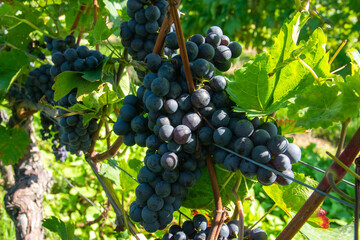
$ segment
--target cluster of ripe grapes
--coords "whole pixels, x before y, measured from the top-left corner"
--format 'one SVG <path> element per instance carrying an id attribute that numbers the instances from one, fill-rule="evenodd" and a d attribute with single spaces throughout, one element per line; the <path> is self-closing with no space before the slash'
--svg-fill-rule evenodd
<path id="1" fill-rule="evenodd" d="M 225 72 L 230 69 L 231 65 L 230 59 L 239 57 L 242 52 L 242 47 L 238 42 L 234 41 L 230 41 L 229 37 L 223 34 L 223 32 L 221 28 L 217 26 L 213 26 L 208 29 L 206 37 L 205 37 L 200 34 L 196 34 L 191 37 L 190 40 L 185 43 L 190 63 L 191 70 L 200 78 L 208 68 L 214 68 L 214 66 L 220 71 Z M 168 34 L 165 39 L 165 47 L 171 49 L 174 53 L 179 47 L 178 40 L 175 31 Z M 209 62 L 205 64 L 205 60 Z"/>
<path id="2" fill-rule="evenodd" d="M 53 105 L 54 103 L 54 90 L 52 90 L 52 85 L 54 84 L 54 80 L 50 73 L 50 70 L 52 66 L 49 64 L 45 64 L 29 72 L 29 75 L 25 84 L 25 88 L 27 92 L 27 98 L 29 98 L 32 102 L 37 103 L 45 94 L 45 98 L 48 103 Z"/>
<path id="3" fill-rule="evenodd" d="M 52 117 L 47 115 L 42 111 L 41 113 L 40 111 L 40 117 L 42 129 L 40 129 L 41 136 L 43 141 L 47 140 L 52 139 L 52 151 L 54 155 L 56 160 L 59 161 L 64 162 L 67 157 L 68 157 L 68 153 L 66 149 L 66 146 L 60 143 L 60 136 L 59 134 L 60 130 L 60 126 L 57 119 L 53 118 Z"/>
<path id="4" fill-rule="evenodd" d="M 88 123 L 84 125 L 83 122 L 83 116 L 78 114 L 71 115 L 67 116 L 62 116 L 69 113 L 68 111 L 63 109 L 59 109 L 60 121 L 61 133 L 61 144 L 65 145 L 68 151 L 73 154 L 81 155 L 81 151 L 86 152 L 90 146 L 92 142 L 91 138 L 93 133 L 98 129 L 98 125 L 96 119 L 93 119 Z M 78 103 L 76 96 L 76 91 L 74 91 L 69 94 L 65 96 L 58 101 L 58 105 L 62 106 L 62 107 L 67 109 L 72 106 Z"/>
<path id="5" fill-rule="evenodd" d="M 292 170 L 292 164 L 298 162 L 301 157 L 301 149 L 295 144 L 291 143 L 284 137 L 278 134 L 278 130 L 275 124 L 271 122 L 265 122 L 261 124 L 259 119 L 255 118 L 250 121 L 244 117 L 238 118 L 230 118 L 227 125 L 224 129 L 224 136 L 217 141 L 214 137 L 214 143 L 228 148 L 243 156 L 248 157 L 262 164 L 264 164 L 290 177 L 294 177 Z M 222 149 L 216 149 L 213 154 L 213 159 L 215 163 L 224 164 L 225 168 L 232 172 L 240 170 L 245 177 L 251 178 L 256 176 L 258 181 L 263 185 L 270 185 L 276 182 L 281 185 L 290 185 L 292 181 L 254 164 L 236 155 L 229 153 Z"/>
<path id="6" fill-rule="evenodd" d="M 195 71 L 194 77 L 199 80 L 203 78 L 215 82 L 220 77 L 225 83 L 222 90 L 218 94 L 212 90 L 210 85 L 197 90 L 190 95 L 188 89 L 180 55 L 174 55 L 171 61 L 163 62 L 159 55 L 153 53 L 146 55 L 146 67 L 150 72 L 143 78 L 143 85 L 137 90 L 137 96 L 130 95 L 125 98 L 117 120 L 113 127 L 114 133 L 123 136 L 123 143 L 129 146 L 136 144 L 149 149 L 144 160 L 145 166 L 141 168 L 137 178 L 140 183 L 136 190 L 137 200 L 131 205 L 130 216 L 133 220 L 141 223 L 148 232 L 153 232 L 166 227 L 173 220 L 173 212 L 179 209 L 183 199 L 187 196 L 188 188 L 192 187 L 201 176 L 200 168 L 205 166 L 205 159 L 210 152 L 209 146 L 203 145 L 199 139 L 199 131 L 206 127 L 199 110 L 208 115 L 208 111 L 215 110 L 216 106 L 206 108 L 210 102 L 209 90 L 214 95 L 216 102 L 220 102 L 219 108 L 232 106 L 224 90 L 226 85 L 225 77 L 215 76 L 215 67 L 211 67 L 212 63 L 204 59 L 197 58 L 197 53 L 191 50 L 195 48 L 188 48 L 188 55 L 194 59 Z"/>
<path id="7" fill-rule="evenodd" d="M 159 27 L 161 26 L 164 19 L 167 8 L 169 4 L 166 0 L 156 0 L 152 1 L 146 0 L 127 0 L 127 14 L 131 19 L 127 22 L 123 22 L 121 25 L 121 30 L 120 34 L 122 43 L 124 47 L 128 48 L 128 53 L 136 60 L 143 61 L 147 54 L 152 53 L 158 34 Z"/>
<path id="8" fill-rule="evenodd" d="M 64 40 L 45 37 L 45 40 L 48 44 L 48 49 L 52 51 L 52 61 L 55 65 L 50 68 L 50 73 L 54 78 L 59 74 L 65 71 L 82 71 L 95 70 L 98 66 L 98 65 L 107 57 L 96 50 L 91 50 L 84 46 L 78 46 L 75 42 L 75 36 L 69 35 Z M 63 109 L 59 109 L 60 122 L 60 128 L 61 138 L 60 145 L 64 145 L 68 151 L 73 154 L 81 155 L 81 151 L 86 152 L 90 146 L 92 141 L 91 139 L 92 135 L 98 128 L 97 121 L 94 119 L 84 125 L 83 122 L 83 116 L 78 114 L 69 114 L 69 111 Z M 77 90 L 75 90 L 70 93 L 59 100 L 56 104 L 66 109 L 78 103 L 76 96 Z"/>
<path id="9" fill-rule="evenodd" d="M 54 39 L 48 36 L 44 36 L 44 40 L 46 43 L 47 49 L 53 53 L 58 52 L 63 52 L 67 49 L 70 48 L 74 48 L 75 50 L 78 46 L 79 45 L 75 43 L 76 40 L 74 36 L 73 35 L 69 35 L 64 39 Z"/>
<path id="10" fill-rule="evenodd" d="M 67 71 L 84 71 L 93 70 L 97 68 L 97 67 L 106 57 L 96 50 L 90 50 L 85 46 L 79 46 L 76 48 L 70 47 L 63 51 L 65 52 L 58 51 L 52 53 L 52 61 L 54 64 L 50 70 L 51 75 L 54 77 L 62 72 Z"/>
<path id="11" fill-rule="evenodd" d="M 208 226 L 208 222 L 205 216 L 201 214 L 196 214 L 192 220 L 188 220 L 183 223 L 182 226 L 174 224 L 169 228 L 169 232 L 165 234 L 162 238 L 156 240 L 185 240 L 189 239 L 198 240 L 206 240 L 209 235 L 211 227 Z M 218 240 L 234 240 L 238 239 L 239 229 L 239 221 L 235 220 L 231 220 L 227 223 L 223 223 L 220 229 Z M 251 230 L 245 229 L 244 234 L 244 239 L 249 240 L 267 240 L 267 235 L 265 231 L 259 228 L 256 228 Z"/>
<path id="12" fill-rule="evenodd" d="M 143 84 L 137 91 L 137 96 L 130 95 L 125 98 L 117 120 L 113 127 L 114 133 L 123 136 L 123 143 L 129 146 L 136 144 L 149 149 L 144 160 L 145 166 L 141 168 L 137 178 L 140 183 L 136 190 L 136 201 L 131 205 L 130 216 L 134 221 L 139 222 L 149 233 L 164 228 L 172 221 L 173 213 L 181 206 L 181 202 L 187 195 L 188 189 L 200 178 L 201 174 L 200 168 L 206 165 L 205 158 L 211 156 L 216 163 L 223 164 L 230 171 L 242 170 L 243 174 L 248 177 L 252 177 L 258 174 L 259 182 L 265 185 L 275 182 L 273 173 L 248 162 L 215 146 L 215 144 L 228 148 L 244 156 L 249 156 L 253 152 L 256 161 L 276 165 L 277 169 L 287 168 L 283 172 L 288 171 L 289 165 L 283 166 L 289 154 L 288 146 L 291 146 L 285 138 L 277 135 L 277 126 L 272 123 L 261 123 L 259 118 L 248 119 L 245 114 L 232 111 L 234 105 L 225 91 L 227 80 L 222 75 L 216 75 L 216 68 L 221 71 L 229 70 L 230 58 L 239 56 L 241 52 L 241 45 L 231 41 L 224 35 L 219 27 L 214 26 L 210 28 L 205 38 L 200 35 L 195 35 L 185 44 L 193 76 L 200 88 L 189 94 L 183 64 L 180 55 L 175 54 L 167 61 L 162 60 L 160 56 L 154 53 L 148 54 L 145 58 L 145 65 L 149 72 L 142 80 Z M 174 50 L 178 48 L 177 39 L 175 33 L 169 33 L 166 38 L 165 43 L 167 47 Z M 258 146 L 269 148 L 269 158 L 265 161 L 263 148 Z"/>

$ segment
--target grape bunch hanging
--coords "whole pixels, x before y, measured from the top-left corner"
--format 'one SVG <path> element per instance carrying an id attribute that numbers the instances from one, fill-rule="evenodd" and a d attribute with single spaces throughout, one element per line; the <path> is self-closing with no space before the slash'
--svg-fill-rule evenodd
<path id="1" fill-rule="evenodd" d="M 153 52 L 145 56 L 145 64 L 148 72 L 142 80 L 143 86 L 139 87 L 136 96 L 132 95 L 125 97 L 117 121 L 114 125 L 114 133 L 123 136 L 124 144 L 130 146 L 137 145 L 148 148 L 144 161 L 145 165 L 138 174 L 139 185 L 136 190 L 136 201 L 131 204 L 130 211 L 130 218 L 139 223 L 150 233 L 166 227 L 173 220 L 173 212 L 179 209 L 188 191 L 201 176 L 201 168 L 206 166 L 205 158 L 211 156 L 216 163 L 223 164 L 230 171 L 241 170 L 246 177 L 253 177 L 257 175 L 259 182 L 265 185 L 269 185 L 277 181 L 284 184 L 291 183 L 282 180 L 271 172 L 250 163 L 243 159 L 216 147 L 214 143 L 232 150 L 245 156 L 250 156 L 254 149 L 254 157 L 257 153 L 262 163 L 276 163 L 280 171 L 292 173 L 288 148 L 289 144 L 285 138 L 277 135 L 278 130 L 274 123 L 261 123 L 259 117 L 249 120 L 244 113 L 235 112 L 231 109 L 234 105 L 225 91 L 227 80 L 222 76 L 216 74 L 216 70 L 221 71 L 227 71 L 231 66 L 230 58 L 235 58 L 240 56 L 242 49 L 240 44 L 229 39 L 218 26 L 213 26 L 208 30 L 206 38 L 199 34 L 194 35 L 185 44 L 192 75 L 198 88 L 190 94 L 187 83 L 185 71 L 181 56 L 175 53 L 179 47 L 178 39 L 175 32 L 169 33 L 165 39 L 165 46 L 174 52 L 166 61 Z M 269 159 L 263 159 L 263 149 L 259 146 L 272 149 L 267 151 Z M 276 154 L 280 160 L 273 160 Z M 253 144 L 255 138 L 259 140 Z M 251 138 L 256 130 L 255 137 Z"/>

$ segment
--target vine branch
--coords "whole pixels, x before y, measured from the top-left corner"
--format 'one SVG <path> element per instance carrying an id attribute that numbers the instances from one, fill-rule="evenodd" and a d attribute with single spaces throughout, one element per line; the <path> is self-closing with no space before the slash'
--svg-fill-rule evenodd
<path id="1" fill-rule="evenodd" d="M 102 153 L 99 153 L 92 157 L 92 160 L 95 161 L 100 161 L 104 160 L 108 158 L 110 158 L 117 154 L 117 153 L 123 142 L 123 140 L 122 136 L 121 136 L 116 139 L 116 140 L 111 146 L 108 150 Z"/>
<path id="2" fill-rule="evenodd" d="M 212 188 L 215 201 L 215 208 L 216 208 L 214 217 L 211 227 L 212 225 L 208 239 L 217 239 L 220 229 L 225 217 L 222 203 L 219 189 L 215 171 L 213 163 L 210 156 L 209 154 L 206 160 Z"/>
<path id="3" fill-rule="evenodd" d="M 75 30 L 78 26 L 80 19 L 80 17 L 83 13 L 86 7 L 86 4 L 84 3 L 82 3 L 78 12 L 76 16 L 72 26 L 71 29 L 72 33 L 71 31 L 71 35 L 74 35 L 75 31 Z"/>
<path id="4" fill-rule="evenodd" d="M 163 47 L 166 35 L 169 33 L 171 25 L 173 22 L 173 20 L 172 16 L 169 11 L 170 7 L 169 6 L 163 22 L 160 29 L 155 45 L 153 51 L 153 53 L 160 54 Z M 178 8 L 179 3 L 180 5 L 181 0 L 178 0 L 176 4 L 176 8 Z"/>
<path id="5" fill-rule="evenodd" d="M 240 198 L 237 193 L 237 191 L 240 185 L 241 180 L 241 176 L 238 176 L 236 183 L 233 188 L 232 191 L 236 199 L 236 204 L 238 211 L 239 225 L 238 240 L 243 240 L 244 232 L 244 213 L 242 205 L 242 202 Z"/>
<path id="6" fill-rule="evenodd" d="M 345 140 L 347 129 L 348 126 L 351 120 L 351 119 L 349 116 L 347 119 L 342 122 L 341 129 L 340 139 L 339 140 L 336 153 L 335 156 L 338 157 L 339 157 L 340 154 L 343 148 Z"/>
<path id="7" fill-rule="evenodd" d="M 172 17 L 174 20 L 175 27 L 179 45 L 180 49 L 180 53 L 184 68 L 185 72 L 186 80 L 190 95 L 194 90 L 195 92 L 195 87 L 192 76 L 189 62 L 188 55 L 186 49 L 185 42 L 179 16 L 177 10 L 177 5 L 175 1 L 173 0 L 169 0 L 169 2 L 170 6 L 169 6 Z"/>

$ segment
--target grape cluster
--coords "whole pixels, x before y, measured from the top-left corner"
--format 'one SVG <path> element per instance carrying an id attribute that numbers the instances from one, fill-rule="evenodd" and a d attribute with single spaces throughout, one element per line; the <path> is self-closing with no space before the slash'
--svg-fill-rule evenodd
<path id="1" fill-rule="evenodd" d="M 71 48 L 75 49 L 79 46 L 75 43 L 76 38 L 72 35 L 68 35 L 65 39 L 54 39 L 48 36 L 44 36 L 44 40 L 46 43 L 47 49 L 53 53 L 59 52 L 63 52 L 69 48 Z"/>
<path id="2" fill-rule="evenodd" d="M 257 162 L 264 164 L 290 177 L 294 177 L 292 170 L 292 164 L 298 162 L 301 157 L 301 149 L 295 144 L 291 143 L 284 137 L 278 134 L 278 130 L 275 124 L 271 122 L 265 122 L 261 124 L 258 118 L 250 120 L 245 117 L 238 117 L 230 118 L 227 125 L 222 126 L 223 130 L 220 138 L 214 138 L 214 142 L 219 145 L 226 147 L 236 152 L 241 155 L 252 159 Z M 213 160 L 219 164 L 224 164 L 225 168 L 232 172 L 240 170 L 244 176 L 249 178 L 257 176 L 257 180 L 263 185 L 270 185 L 276 182 L 281 185 L 290 185 L 292 181 L 254 164 L 233 154 L 221 149 L 216 149 L 213 155 Z"/>
<path id="3" fill-rule="evenodd" d="M 15 99 L 17 101 L 25 100 L 25 97 L 27 92 L 24 85 L 23 85 L 16 81 L 11 86 L 8 94 L 9 98 Z"/>
<path id="4" fill-rule="evenodd" d="M 67 71 L 85 71 L 92 70 L 96 69 L 99 64 L 107 57 L 101 54 L 98 50 L 90 50 L 85 46 L 79 46 L 76 48 L 68 48 L 63 52 L 57 51 L 52 53 L 52 60 L 54 64 L 50 70 L 51 75 L 54 77 L 62 72 Z"/>
<path id="5" fill-rule="evenodd" d="M 59 109 L 60 121 L 59 123 L 61 128 L 61 144 L 66 146 L 66 149 L 71 153 L 80 155 L 81 151 L 86 152 L 89 148 L 92 142 L 91 138 L 93 133 L 97 131 L 98 125 L 96 119 L 93 119 L 88 123 L 84 125 L 83 122 L 83 116 L 78 114 L 66 116 L 62 116 L 70 113 L 67 110 Z M 72 91 L 71 93 L 65 96 L 58 101 L 58 105 L 62 106 L 62 107 L 67 109 L 72 106 L 78 103 L 76 96 L 76 91 Z"/>
<path id="6" fill-rule="evenodd" d="M 59 161 L 64 162 L 65 160 L 68 156 L 68 154 L 64 145 L 60 143 L 60 137 L 61 129 L 57 119 L 55 119 L 47 115 L 42 111 L 41 113 L 40 111 L 40 117 L 42 129 L 40 129 L 41 137 L 43 141 L 50 139 L 52 139 L 52 151 L 54 155 L 56 160 Z"/>
<path id="7" fill-rule="evenodd" d="M 30 72 L 26 82 L 25 86 L 27 93 L 27 98 L 29 98 L 32 102 L 37 103 L 45 94 L 45 98 L 48 103 L 53 104 L 54 104 L 54 90 L 52 90 L 52 86 L 54 82 L 53 78 L 50 73 L 50 70 L 52 66 L 49 64 L 46 64 L 42 65 L 38 68 L 36 68 Z"/>
<path id="8" fill-rule="evenodd" d="M 201 176 L 200 168 L 206 166 L 206 157 L 211 156 L 216 163 L 223 164 L 230 171 L 241 170 L 246 177 L 252 177 L 254 173 L 260 175 L 259 182 L 267 186 L 270 182 L 265 176 L 273 175 L 241 158 L 215 147 L 214 143 L 232 150 L 244 156 L 249 156 L 259 144 L 252 139 L 253 132 L 259 128 L 267 130 L 267 125 L 275 126 L 275 132 L 267 132 L 272 137 L 263 141 L 263 136 L 258 136 L 260 143 L 270 148 L 268 165 L 276 161 L 272 158 L 286 156 L 289 144 L 285 138 L 277 135 L 277 126 L 271 123 L 261 123 L 259 117 L 249 120 L 244 113 L 235 112 L 231 109 L 234 104 L 225 91 L 227 81 L 222 75 L 216 75 L 214 63 L 218 65 L 221 53 L 226 53 L 226 56 L 235 57 L 241 54 L 241 46 L 237 43 L 233 43 L 240 52 L 224 45 L 218 45 L 230 49 L 223 52 L 200 35 L 197 42 L 194 35 L 186 45 L 194 81 L 201 87 L 189 94 L 184 69 L 180 55 L 173 55 L 170 61 L 163 61 L 159 55 L 151 53 L 146 56 L 145 63 L 148 73 L 144 77 L 142 86 L 137 89 L 137 96 L 130 95 L 125 98 L 117 120 L 113 127 L 114 133 L 123 136 L 124 144 L 130 146 L 137 145 L 149 148 L 144 161 L 145 165 L 138 174 L 139 185 L 136 190 L 136 201 L 132 203 L 130 210 L 130 216 L 134 221 L 139 222 L 149 233 L 164 228 L 172 221 L 173 212 L 179 209 L 182 201 L 187 195 L 188 190 Z M 175 49 L 176 35 L 170 32 L 165 41 L 168 48 Z M 204 58 L 200 53 L 209 53 L 200 51 L 198 46 L 209 46 L 213 53 L 211 57 Z M 208 32 L 208 36 L 220 36 L 219 27 L 211 27 Z M 221 62 L 232 65 L 229 58 L 225 60 Z M 173 36 L 171 42 L 168 36 Z M 280 138 L 283 142 L 279 145 Z M 289 170 L 280 170 L 284 172 Z"/>
<path id="9" fill-rule="evenodd" d="M 128 48 L 128 53 L 136 60 L 143 61 L 147 54 L 152 53 L 158 34 L 158 30 L 162 23 L 164 19 L 166 11 L 167 11 L 168 3 L 166 0 L 156 0 L 152 1 L 146 0 L 127 0 L 127 14 L 131 19 L 127 22 L 123 22 L 121 25 L 121 30 L 120 34 L 122 43 L 124 47 Z"/>
<path id="10" fill-rule="evenodd" d="M 210 233 L 211 227 L 208 226 L 208 222 L 205 216 L 201 214 L 196 214 L 192 220 L 188 220 L 183 223 L 182 226 L 174 224 L 169 228 L 169 232 L 165 234 L 162 238 L 156 240 L 185 240 L 189 239 L 198 240 L 206 240 Z M 234 240 L 238 239 L 239 227 L 239 220 L 231 220 L 227 223 L 223 223 L 220 229 L 219 233 L 218 240 Z M 259 228 L 249 230 L 245 228 L 244 235 L 244 240 L 267 240 L 267 235 L 265 231 Z"/>
<path id="11" fill-rule="evenodd" d="M 55 65 L 51 67 L 50 72 L 51 76 L 55 77 L 59 74 L 65 71 L 82 71 L 95 70 L 97 66 L 107 57 L 96 50 L 91 50 L 84 46 L 78 46 L 75 42 L 75 37 L 68 35 L 65 40 L 57 39 L 52 39 L 46 36 L 45 35 L 45 40 L 48 44 L 48 49 L 52 51 L 52 60 Z M 83 116 L 78 114 L 69 114 L 69 111 L 63 109 L 59 109 L 61 133 L 61 140 L 56 150 L 61 157 L 65 149 L 61 146 L 66 146 L 66 150 L 70 151 L 70 153 L 80 155 L 82 151 L 86 152 L 89 148 L 92 142 L 91 138 L 93 133 L 97 131 L 98 127 L 96 119 L 92 119 L 89 123 L 83 125 Z M 77 91 L 76 89 L 59 100 L 56 104 L 68 110 L 72 106 L 78 103 L 76 96 Z"/>
<path id="12" fill-rule="evenodd" d="M 240 56 L 242 52 L 242 47 L 238 42 L 234 41 L 230 41 L 229 37 L 223 34 L 223 32 L 221 28 L 217 26 L 213 26 L 208 29 L 206 37 L 204 37 L 200 34 L 196 34 L 191 37 L 190 40 L 185 43 L 192 72 L 199 77 L 202 77 L 207 69 L 216 67 L 219 71 L 224 72 L 230 69 L 231 65 L 231 59 L 236 58 Z M 171 50 L 170 52 L 175 51 L 179 48 L 178 40 L 175 32 L 170 32 L 165 39 L 165 47 Z"/>

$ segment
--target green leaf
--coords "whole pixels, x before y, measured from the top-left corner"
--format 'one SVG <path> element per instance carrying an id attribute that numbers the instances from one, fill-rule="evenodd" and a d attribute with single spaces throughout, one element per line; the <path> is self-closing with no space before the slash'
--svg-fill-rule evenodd
<path id="1" fill-rule="evenodd" d="M 210 177 L 207 168 L 202 168 L 202 175 L 200 180 L 196 182 L 194 186 L 189 189 L 188 194 L 182 205 L 184 207 L 194 209 L 205 209 L 211 211 L 215 209 L 214 202 L 213 204 L 214 198 L 212 188 L 210 182 Z M 235 197 L 232 192 L 232 190 L 236 183 L 237 176 L 242 176 L 240 172 L 236 173 L 238 174 L 229 172 L 225 169 L 219 167 L 219 165 L 215 165 L 215 169 L 221 197 L 223 205 L 226 206 L 232 201 L 235 201 Z M 241 199 L 244 199 L 247 195 L 248 192 L 247 189 L 251 189 L 252 187 L 257 181 L 247 179 L 243 177 L 239 188 L 237 192 Z"/>
<path id="2" fill-rule="evenodd" d="M 327 229 L 316 227 L 308 223 L 304 223 L 306 224 L 302 227 L 300 231 L 307 239 L 312 240 L 325 240 L 323 239 L 330 240 L 350 239 L 354 239 L 354 223 L 350 224 L 336 228 L 329 228 Z"/>
<path id="3" fill-rule="evenodd" d="M 275 85 L 274 78 L 269 79 L 268 74 L 268 70 L 269 54 L 265 53 L 256 56 L 253 62 L 244 64 L 243 68 L 234 71 L 234 81 L 230 81 L 227 86 L 226 90 L 232 100 L 240 107 L 244 108 L 246 110 L 264 112 L 270 103 L 271 99 L 272 90 Z"/>
<path id="4" fill-rule="evenodd" d="M 47 229 L 53 232 L 58 234 L 62 240 L 73 240 L 77 239 L 75 235 L 74 234 L 75 228 L 75 224 L 71 223 L 65 223 L 59 219 L 53 216 L 49 219 L 44 219 L 42 222 L 44 223 L 41 225 Z"/>
<path id="5" fill-rule="evenodd" d="M 77 98 L 78 100 L 82 100 L 82 98 L 98 88 L 101 83 L 102 82 L 96 81 L 98 82 L 90 82 L 82 78 L 83 73 L 70 71 L 66 71 L 56 76 L 55 81 L 55 85 L 54 83 L 53 88 L 55 91 L 54 96 L 54 100 L 56 101 L 65 96 L 69 93 L 75 88 L 77 88 Z"/>
<path id="6" fill-rule="evenodd" d="M 120 178 L 119 178 L 121 170 L 120 169 L 118 166 L 117 162 L 114 160 L 107 160 L 107 162 L 103 162 L 101 165 L 99 173 L 103 176 L 107 178 L 115 184 L 115 185 L 120 186 Z"/>
<path id="7" fill-rule="evenodd" d="M 348 56 L 351 58 L 352 69 L 352 73 L 353 75 L 355 71 L 359 71 L 360 69 L 360 54 L 358 50 L 354 48 L 352 48 L 347 51 Z"/>
<path id="8" fill-rule="evenodd" d="M 326 128 L 332 125 L 333 122 L 342 121 L 349 117 L 354 117 L 358 116 L 360 107 L 360 73 L 356 73 L 351 76 L 347 76 L 346 82 L 340 81 L 338 80 L 342 80 L 340 76 L 337 76 L 337 81 L 330 83 L 324 83 L 320 86 L 310 86 L 302 92 L 302 94 L 297 96 L 294 103 L 288 106 L 288 116 L 296 121 L 298 125 L 310 128 L 317 127 L 321 127 Z"/>
<path id="9" fill-rule="evenodd" d="M 306 133 L 307 131 L 307 129 L 300 126 L 296 126 L 296 122 L 294 120 L 290 119 L 279 119 L 281 120 L 276 120 L 278 128 L 282 129 L 281 130 L 281 135 L 296 134 Z"/>
<path id="10" fill-rule="evenodd" d="M 108 28 L 105 18 L 99 18 L 97 22 L 93 32 L 92 38 L 90 39 L 89 40 L 92 45 L 98 44 L 99 43 L 104 40 L 108 39 L 111 35 L 111 34 L 117 30 L 118 30 L 118 27 L 115 27 L 111 29 Z"/>
<path id="11" fill-rule="evenodd" d="M 310 68 L 321 78 L 327 79 L 334 76 L 330 74 L 330 66 L 328 63 L 329 55 L 324 49 L 327 39 L 325 35 L 321 29 L 316 29 L 307 42 L 302 41 L 297 45 L 298 36 L 301 29 L 309 18 L 308 12 L 302 12 L 296 14 L 291 21 L 284 24 L 279 34 L 269 52 L 257 55 L 254 60 L 246 64 L 240 69 L 235 71 L 233 80 L 229 82 L 226 90 L 232 99 L 237 105 L 235 109 L 258 115 L 267 115 L 287 105 L 289 100 L 302 91 L 314 82 L 314 78 L 308 68 Z M 305 68 L 300 60 L 306 63 L 309 67 Z"/>
<path id="12" fill-rule="evenodd" d="M 0 160 L 3 164 L 7 165 L 12 164 L 16 164 L 20 158 L 24 156 L 28 151 L 27 147 L 31 141 L 27 133 L 22 129 L 17 127 L 11 128 L 7 128 L 0 125 Z"/>
<path id="13" fill-rule="evenodd" d="M 11 49 L 11 51 L 1 51 L 0 54 L 0 60 L 1 64 L 0 73 L 0 90 L 8 90 L 13 80 L 23 71 L 24 67 L 28 62 L 28 60 L 24 52 L 15 49 Z"/>
<path id="14" fill-rule="evenodd" d="M 87 71 L 83 71 L 82 74 L 83 72 L 82 78 L 83 78 L 91 82 L 97 81 L 101 79 L 103 70 L 103 67 L 105 64 L 109 59 L 108 57 L 107 59 L 103 61 L 98 65 L 96 69 Z"/>
<path id="15" fill-rule="evenodd" d="M 287 186 L 282 186 L 278 184 L 274 184 L 269 186 L 263 186 L 264 190 L 271 199 L 283 210 L 288 214 L 293 213 L 297 213 L 309 197 L 314 191 L 302 185 L 295 183 L 295 182 Z M 315 212 L 309 220 L 310 221 L 320 225 L 327 228 L 329 223 L 328 219 L 319 213 L 320 209 L 316 212 Z M 319 183 L 309 177 L 308 177 L 301 173 L 295 173 L 295 179 L 296 179 L 313 187 L 317 187 Z"/>

